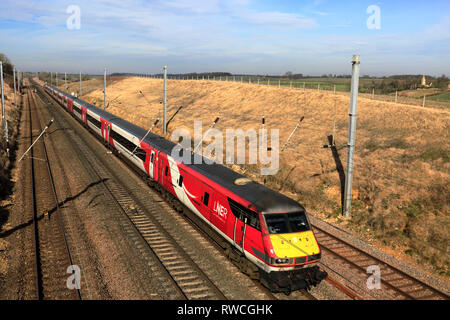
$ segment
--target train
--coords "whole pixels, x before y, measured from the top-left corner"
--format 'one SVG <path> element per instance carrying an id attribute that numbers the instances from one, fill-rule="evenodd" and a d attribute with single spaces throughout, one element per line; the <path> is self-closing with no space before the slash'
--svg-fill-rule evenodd
<path id="1" fill-rule="evenodd" d="M 173 148 L 180 145 L 114 115 L 46 83 L 43 88 L 51 96 L 69 113 L 123 159 L 135 167 L 153 188 L 161 192 L 177 211 L 187 215 L 212 237 L 223 249 L 225 254 L 246 274 L 252 278 L 259 281 L 271 291 L 289 293 L 296 290 L 307 289 L 318 285 L 328 274 L 319 268 L 318 264 L 321 258 L 321 251 L 305 209 L 301 204 L 220 164 L 208 160 L 190 150 L 185 150 L 192 158 L 201 157 L 202 161 L 182 161 L 171 156 Z"/>

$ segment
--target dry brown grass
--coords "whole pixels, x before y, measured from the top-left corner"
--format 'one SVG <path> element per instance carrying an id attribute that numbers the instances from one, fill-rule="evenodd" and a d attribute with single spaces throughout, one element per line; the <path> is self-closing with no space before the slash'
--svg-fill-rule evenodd
<path id="1" fill-rule="evenodd" d="M 335 110 L 337 127 L 336 136 L 336 146 L 346 145 L 348 128 L 349 96 L 340 94 L 335 96 L 329 92 L 261 86 L 245 83 L 168 80 L 168 117 L 181 105 L 184 107 L 169 127 L 169 131 L 182 127 L 192 131 L 194 120 L 203 120 L 204 131 L 218 115 L 222 118 L 216 128 L 221 129 L 232 128 L 259 129 L 261 116 L 265 115 L 267 128 L 280 128 L 280 148 L 301 116 L 305 116 L 302 126 L 291 141 L 290 147 L 282 155 L 280 171 L 274 177 L 267 177 L 267 185 L 298 200 L 317 215 L 346 225 L 363 236 L 392 249 L 401 258 L 413 260 L 422 265 L 432 266 L 437 273 L 445 276 L 449 275 L 448 245 L 449 241 L 449 183 L 450 156 L 449 109 L 437 109 L 383 102 L 359 98 L 358 109 L 354 185 L 353 217 L 350 222 L 340 221 L 340 179 L 330 149 L 320 148 L 327 142 L 327 136 L 331 134 Z M 161 116 L 162 80 L 135 78 L 115 79 L 108 84 L 109 111 L 145 128 L 149 128 L 157 116 Z M 102 79 L 94 79 L 83 84 L 84 100 L 103 105 Z M 245 170 L 246 174 L 261 181 L 254 166 L 234 166 L 236 170 Z M 339 151 L 341 163 L 346 167 L 346 147 Z M 76 91 L 78 84 L 72 84 L 68 91 Z M 146 99 L 140 94 L 139 89 L 145 94 Z M 161 125 L 155 132 L 161 133 Z"/>

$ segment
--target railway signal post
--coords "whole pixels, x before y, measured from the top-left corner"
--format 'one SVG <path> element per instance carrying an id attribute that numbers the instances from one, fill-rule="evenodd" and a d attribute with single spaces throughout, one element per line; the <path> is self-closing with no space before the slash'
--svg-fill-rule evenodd
<path id="1" fill-rule="evenodd" d="M 356 127 L 357 105 L 359 83 L 360 55 L 354 55 L 352 61 L 352 70 L 351 91 L 350 110 L 349 117 L 350 115 L 349 128 L 348 147 L 347 168 L 347 172 L 345 184 L 344 212 L 344 217 L 349 219 L 350 215 L 351 206 L 352 190 L 353 168 L 353 163 L 355 143 Z"/>

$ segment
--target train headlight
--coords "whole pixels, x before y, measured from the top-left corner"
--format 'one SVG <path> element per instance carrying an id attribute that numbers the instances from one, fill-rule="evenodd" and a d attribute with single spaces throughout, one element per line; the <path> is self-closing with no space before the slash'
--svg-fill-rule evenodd
<path id="1" fill-rule="evenodd" d="M 277 264 L 285 264 L 289 263 L 289 259 L 276 259 L 275 262 Z"/>

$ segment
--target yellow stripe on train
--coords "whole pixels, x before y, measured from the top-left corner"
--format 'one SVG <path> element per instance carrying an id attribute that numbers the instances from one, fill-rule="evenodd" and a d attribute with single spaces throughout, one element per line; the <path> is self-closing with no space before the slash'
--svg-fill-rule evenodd
<path id="1" fill-rule="evenodd" d="M 271 234 L 270 237 L 275 254 L 280 258 L 291 258 L 298 257 L 315 254 L 319 253 L 319 248 L 312 231 L 307 231 L 299 233 L 275 234 Z"/>

